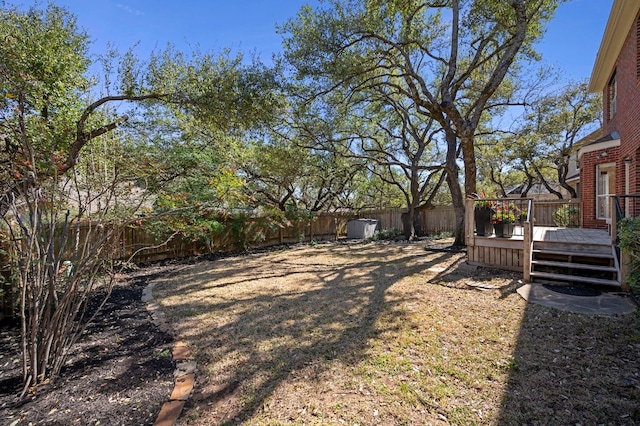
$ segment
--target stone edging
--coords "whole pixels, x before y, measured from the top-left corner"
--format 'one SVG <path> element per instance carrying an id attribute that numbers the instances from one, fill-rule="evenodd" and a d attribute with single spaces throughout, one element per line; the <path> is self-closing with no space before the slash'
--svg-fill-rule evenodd
<path id="1" fill-rule="evenodd" d="M 190 396 L 194 386 L 197 367 L 190 350 L 188 346 L 182 342 L 176 342 L 172 349 L 172 358 L 175 363 L 176 368 L 174 372 L 174 387 L 168 401 L 163 404 L 154 424 L 154 426 L 173 426 L 179 417 L 186 402 Z M 153 323 L 162 331 L 171 334 L 173 333 L 166 319 L 165 315 L 160 309 L 160 305 L 156 303 L 153 297 L 153 289 L 156 284 L 150 284 L 143 289 L 142 297 L 142 301 L 146 303 L 147 309 L 151 315 Z"/>

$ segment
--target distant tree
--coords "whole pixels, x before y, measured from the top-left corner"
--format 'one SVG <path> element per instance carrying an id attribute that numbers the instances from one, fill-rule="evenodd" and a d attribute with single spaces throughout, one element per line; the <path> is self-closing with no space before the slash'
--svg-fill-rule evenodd
<path id="1" fill-rule="evenodd" d="M 410 102 L 395 99 L 391 94 L 378 92 L 368 95 L 365 91 L 363 95 L 368 98 L 367 107 L 355 112 L 359 123 L 366 123 L 362 126 L 354 126 L 354 136 L 348 139 L 348 155 L 365 161 L 371 173 L 375 175 L 382 181 L 397 188 L 403 196 L 407 213 L 403 222 L 403 232 L 406 238 L 410 240 L 417 236 L 416 217 L 418 211 L 432 206 L 433 199 L 437 195 L 446 175 L 444 171 L 444 158 L 441 145 L 442 129 L 433 120 L 416 113 L 414 105 Z"/>
<path id="2" fill-rule="evenodd" d="M 530 188 L 536 183 L 543 185 L 549 192 L 559 198 L 563 198 L 563 193 L 557 188 L 562 186 L 573 199 L 578 196 L 574 188 L 567 183 L 571 156 L 575 155 L 576 143 L 581 139 L 601 127 L 602 105 L 600 95 L 587 92 L 587 82 L 572 82 L 556 92 L 543 95 L 526 107 L 526 112 L 511 134 L 488 151 L 489 156 L 493 153 L 494 161 L 491 170 L 494 182 L 504 179 L 507 174 L 520 176 L 520 184 L 525 186 L 522 193 L 525 197 Z M 496 159 L 502 160 L 502 165 L 496 165 Z"/>

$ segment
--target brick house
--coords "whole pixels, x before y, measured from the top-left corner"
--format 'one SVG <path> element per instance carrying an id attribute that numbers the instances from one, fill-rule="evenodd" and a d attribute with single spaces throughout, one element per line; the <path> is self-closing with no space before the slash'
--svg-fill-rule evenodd
<path id="1" fill-rule="evenodd" d="M 640 0 L 614 0 L 610 14 L 596 59 L 590 80 L 589 91 L 603 93 L 603 120 L 602 137 L 581 147 L 578 154 L 580 172 L 580 196 L 583 202 L 582 215 L 582 226 L 588 228 L 607 228 L 611 215 L 611 194 L 633 194 L 640 193 L 640 184 L 638 163 L 640 162 Z"/>

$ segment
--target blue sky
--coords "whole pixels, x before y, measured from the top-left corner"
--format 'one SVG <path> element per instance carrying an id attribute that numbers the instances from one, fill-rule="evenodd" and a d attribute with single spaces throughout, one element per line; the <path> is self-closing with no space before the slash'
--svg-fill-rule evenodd
<path id="1" fill-rule="evenodd" d="M 143 56 L 154 48 L 163 48 L 169 41 L 181 50 L 198 45 L 205 51 L 229 48 L 235 51 L 256 52 L 269 64 L 272 53 L 281 50 L 281 37 L 275 33 L 275 25 L 295 15 L 302 5 L 316 2 L 308 0 L 181 0 L 56 0 L 56 4 L 64 6 L 77 16 L 80 26 L 86 29 L 94 41 L 93 53 L 103 52 L 108 42 L 114 43 L 121 51 L 138 43 L 136 51 Z M 579 80 L 589 78 L 613 0 L 571 0 L 559 7 L 554 19 L 550 24 L 544 41 L 538 46 L 546 62 L 560 68 L 567 79 Z"/>

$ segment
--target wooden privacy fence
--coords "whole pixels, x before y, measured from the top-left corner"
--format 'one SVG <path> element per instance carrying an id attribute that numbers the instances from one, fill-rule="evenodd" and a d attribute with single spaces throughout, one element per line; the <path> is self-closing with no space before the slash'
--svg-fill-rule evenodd
<path id="1" fill-rule="evenodd" d="M 137 263 L 200 255 L 213 252 L 225 252 L 250 248 L 258 248 L 288 243 L 333 240 L 346 237 L 347 233 L 346 223 L 351 219 L 360 218 L 374 219 L 378 221 L 377 230 L 381 231 L 394 229 L 402 230 L 402 214 L 407 210 L 401 208 L 375 209 L 344 213 L 321 213 L 312 217 L 286 223 L 267 217 L 245 217 L 241 221 L 232 217 L 221 219 L 224 230 L 217 234 L 212 234 L 209 241 L 203 242 L 188 241 L 176 235 L 166 243 L 139 226 L 124 228 L 112 248 L 110 257 L 121 260 L 131 260 Z M 453 206 L 437 206 L 418 212 L 417 217 L 424 234 L 431 235 L 455 231 L 455 218 Z M 561 200 L 557 201 L 536 201 L 534 216 L 538 225 L 555 226 L 554 213 L 564 206 L 570 205 L 576 208 L 579 216 L 580 202 L 575 200 Z M 81 235 L 88 234 L 88 229 L 81 229 Z"/>
<path id="2" fill-rule="evenodd" d="M 123 230 L 120 239 L 117 259 L 122 260 L 130 260 L 135 263 L 141 263 L 199 255 L 218 252 L 227 252 L 252 248 L 258 248 L 290 243 L 330 240 L 334 240 L 346 234 L 346 223 L 354 215 L 334 215 L 320 215 L 307 220 L 285 223 L 280 223 L 268 217 L 252 217 L 240 219 L 227 218 L 219 220 L 223 225 L 223 231 L 211 235 L 208 241 L 187 241 L 178 235 L 165 241 L 149 233 L 142 227 L 130 227 Z"/>
<path id="3" fill-rule="evenodd" d="M 407 210 L 400 208 L 363 210 L 358 212 L 322 213 L 312 217 L 286 223 L 267 217 L 246 217 L 241 220 L 236 220 L 232 217 L 221 219 L 225 229 L 220 233 L 212 234 L 208 241 L 188 241 L 177 235 L 167 241 L 158 238 L 140 226 L 124 228 L 111 245 L 108 256 L 114 259 L 141 263 L 180 258 L 205 254 L 271 246 L 280 244 L 317 241 L 336 240 L 347 236 L 347 222 L 352 219 L 361 218 L 374 219 L 378 221 L 377 230 L 382 231 L 394 229 L 402 230 L 402 214 Z M 425 235 L 431 235 L 455 231 L 455 220 L 454 211 L 451 206 L 438 206 L 418 212 L 417 218 Z M 572 206 L 576 218 L 580 217 L 580 200 L 560 200 L 558 201 L 536 201 L 534 215 L 537 225 L 555 226 L 554 216 L 557 211 L 565 206 Z M 12 292 L 15 293 L 15 287 L 11 287 L 9 258 L 0 250 L 0 276 L 5 279 L 0 281 L 0 315 L 8 315 L 12 308 Z M 8 245 L 4 235 L 0 235 L 0 249 L 4 249 Z M 89 225 L 85 225 L 87 229 L 81 229 L 80 235 L 89 235 Z"/>
<path id="4" fill-rule="evenodd" d="M 213 253 L 264 247 L 302 242 L 336 240 L 347 236 L 347 222 L 352 219 L 363 218 L 378 220 L 377 231 L 396 229 L 402 230 L 402 216 L 404 209 L 397 209 L 367 210 L 350 213 L 321 213 L 309 218 L 283 224 L 268 217 L 250 217 L 240 221 L 230 218 L 221 220 L 225 230 L 216 234 L 212 234 L 210 240 L 205 242 L 186 241 L 177 236 L 164 243 L 140 227 L 130 227 L 123 230 L 116 252 L 116 258 L 120 260 L 130 260 L 135 263 L 141 263 Z M 424 211 L 420 215 L 424 230 L 431 235 L 454 230 L 453 208 L 444 206 Z"/>
<path id="5" fill-rule="evenodd" d="M 435 206 L 435 207 L 417 212 L 416 216 L 421 228 L 425 234 L 430 235 L 440 234 L 444 232 L 454 232 L 455 228 L 455 220 L 453 206 Z M 364 218 L 376 219 L 378 222 L 377 230 L 403 229 L 402 216 L 407 210 L 399 207 L 394 209 L 370 210 L 365 210 L 358 213 L 357 217 Z"/>
<path id="6" fill-rule="evenodd" d="M 568 225 L 574 227 L 581 227 L 581 214 L 582 204 L 580 199 L 568 199 L 564 200 L 555 200 L 535 201 L 533 209 L 533 216 L 535 220 L 534 224 L 540 226 L 560 226 L 556 221 L 556 213 L 562 209 L 566 212 L 569 223 Z"/>

